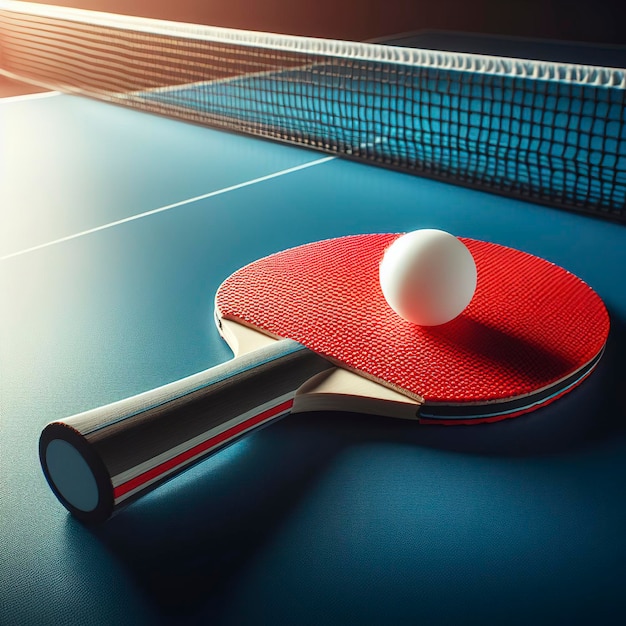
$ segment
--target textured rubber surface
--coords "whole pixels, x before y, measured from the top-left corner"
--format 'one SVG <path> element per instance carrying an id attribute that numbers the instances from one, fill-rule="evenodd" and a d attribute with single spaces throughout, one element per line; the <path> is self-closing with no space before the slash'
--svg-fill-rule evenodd
<path id="1" fill-rule="evenodd" d="M 525 395 L 552 385 L 584 366 L 600 353 L 608 337 L 609 319 L 603 302 L 593 290 L 576 276 L 549 262 L 514 249 L 475 240 L 462 239 L 475 257 L 478 273 L 477 291 L 468 308 L 455 320 L 437 327 L 418 327 L 400 318 L 386 304 L 378 283 L 378 267 L 386 248 L 399 234 L 378 234 L 351 236 L 309 244 L 266 257 L 239 270 L 223 283 L 216 296 L 216 309 L 223 318 L 237 320 L 276 336 L 291 338 L 343 365 L 430 402 L 483 402 Z"/>

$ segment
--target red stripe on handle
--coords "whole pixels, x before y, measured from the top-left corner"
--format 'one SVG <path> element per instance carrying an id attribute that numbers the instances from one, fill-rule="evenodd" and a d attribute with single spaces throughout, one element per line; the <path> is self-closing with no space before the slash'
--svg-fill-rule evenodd
<path id="1" fill-rule="evenodd" d="M 293 404 L 292 398 L 255 416 L 215 436 L 164 462 L 128 481 L 114 488 L 114 499 L 117 499 L 152 480 L 161 476 L 182 465 L 196 456 L 221 444 L 249 429 L 290 410 Z"/>

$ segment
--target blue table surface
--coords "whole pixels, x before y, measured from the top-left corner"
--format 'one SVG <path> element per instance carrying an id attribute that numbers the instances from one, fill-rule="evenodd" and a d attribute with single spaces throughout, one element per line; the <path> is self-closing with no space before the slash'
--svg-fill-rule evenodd
<path id="1" fill-rule="evenodd" d="M 55 95 L 0 100 L 0 543 L 0 623 L 5 624 L 526 624 L 623 623 L 626 550 L 626 444 L 623 355 L 626 348 L 626 227 L 617 224 L 334 158 L 302 149 L 219 132 L 80 98 Z M 558 263 L 587 281 L 605 300 L 613 325 L 607 351 L 597 371 L 584 385 L 554 405 L 517 420 L 475 427 L 426 427 L 382 418 L 339 414 L 308 414 L 289 417 L 212 456 L 131 506 L 105 525 L 85 528 L 60 507 L 44 480 L 37 458 L 37 439 L 44 423 L 149 389 L 229 359 L 229 352 L 212 325 L 212 298 L 219 283 L 239 266 L 277 250 L 319 239 L 357 233 L 404 231 L 429 226 L 522 249 Z"/>

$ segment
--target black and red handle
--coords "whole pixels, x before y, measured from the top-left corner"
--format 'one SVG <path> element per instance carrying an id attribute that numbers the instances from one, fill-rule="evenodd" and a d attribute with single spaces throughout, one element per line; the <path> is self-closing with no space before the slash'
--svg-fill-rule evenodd
<path id="1" fill-rule="evenodd" d="M 290 340 L 280 340 L 223 364 L 145 393 L 48 424 L 41 434 L 39 448 L 41 464 L 48 483 L 62 504 L 76 517 L 86 522 L 103 522 L 122 507 L 184 469 L 246 433 L 290 412 L 296 390 L 313 375 L 332 367 L 330 362 Z"/>

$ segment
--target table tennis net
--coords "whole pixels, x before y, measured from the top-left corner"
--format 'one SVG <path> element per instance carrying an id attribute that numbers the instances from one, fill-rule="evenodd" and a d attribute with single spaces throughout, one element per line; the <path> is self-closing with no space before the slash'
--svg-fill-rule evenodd
<path id="1" fill-rule="evenodd" d="M 395 46 L 276 35 L 124 16 L 46 5 L 0 0 L 0 71 L 6 76 L 60 91 L 88 96 L 213 127 L 278 140 L 514 197 L 626 221 L 626 133 L 625 114 L 626 70 L 425 50 Z"/>

